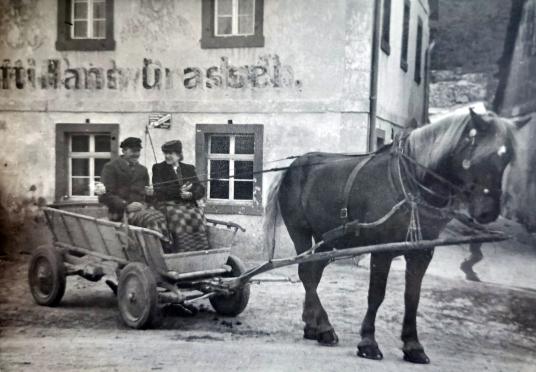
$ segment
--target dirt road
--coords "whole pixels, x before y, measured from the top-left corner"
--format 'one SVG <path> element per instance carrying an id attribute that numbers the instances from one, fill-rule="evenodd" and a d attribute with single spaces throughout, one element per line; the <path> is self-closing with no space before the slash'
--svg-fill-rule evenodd
<path id="1" fill-rule="evenodd" d="M 420 336 L 432 361 L 431 366 L 415 366 L 402 361 L 399 338 L 402 316 L 403 272 L 394 269 L 389 280 L 387 297 L 378 315 L 377 337 L 386 359 L 380 362 L 365 360 L 355 356 L 359 325 L 365 311 L 368 270 L 350 265 L 330 265 L 320 286 L 320 295 L 340 338 L 339 346 L 330 348 L 318 346 L 315 342 L 302 339 L 301 309 L 303 290 L 300 283 L 266 283 L 253 286 L 250 304 L 244 313 L 235 319 L 218 317 L 207 303 L 202 303 L 195 318 L 170 314 L 158 330 L 138 331 L 127 329 L 120 321 L 115 299 L 109 289 L 102 283 L 92 284 L 81 279 L 69 278 L 66 294 L 59 308 L 38 307 L 33 303 L 26 284 L 26 265 L 23 259 L 16 262 L 0 261 L 0 371 L 120 370 L 129 371 L 163 370 L 184 371 L 353 371 L 357 370 L 392 371 L 428 370 L 439 371 L 536 371 L 536 293 L 529 290 L 516 290 L 443 278 L 431 275 L 425 278 L 419 317 Z M 297 279 L 295 266 L 271 273 Z"/>

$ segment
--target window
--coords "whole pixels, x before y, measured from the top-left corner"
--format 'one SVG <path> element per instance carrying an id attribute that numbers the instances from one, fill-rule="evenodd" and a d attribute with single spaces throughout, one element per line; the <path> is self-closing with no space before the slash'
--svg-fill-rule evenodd
<path id="1" fill-rule="evenodd" d="M 97 50 L 113 50 L 115 47 L 115 42 L 113 36 L 113 0 L 58 0 L 58 32 L 56 46 L 57 50 L 82 50 L 86 51 Z"/>
<path id="2" fill-rule="evenodd" d="M 406 73 L 408 69 L 408 45 L 409 41 L 410 11 L 410 4 L 409 0 L 406 0 L 404 4 L 403 23 L 402 41 L 401 52 L 401 67 Z"/>
<path id="3" fill-rule="evenodd" d="M 215 24 L 216 36 L 246 36 L 254 34 L 254 26 L 255 14 L 254 10 L 255 0 L 216 0 L 215 15 Z"/>
<path id="4" fill-rule="evenodd" d="M 264 0 L 203 0 L 202 5 L 202 22 L 203 24 L 201 44 L 201 48 L 229 48 L 260 47 L 264 47 L 263 26 L 263 14 Z"/>
<path id="5" fill-rule="evenodd" d="M 384 0 L 383 5 L 382 33 L 381 46 L 382 50 L 388 55 L 390 54 L 390 31 L 391 9 L 391 0 Z"/>
<path id="6" fill-rule="evenodd" d="M 414 79 L 417 84 L 420 84 L 422 76 L 422 59 L 423 27 L 423 23 L 421 18 L 419 16 L 418 20 L 417 35 L 416 45 L 415 68 Z"/>
<path id="7" fill-rule="evenodd" d="M 232 213 L 262 215 L 262 174 L 254 173 L 262 169 L 262 159 L 263 125 L 239 125 L 235 124 L 223 125 L 208 125 L 198 124 L 196 142 L 196 161 L 197 169 L 202 179 L 204 174 L 208 178 L 207 187 L 207 213 Z"/>
<path id="8" fill-rule="evenodd" d="M 97 197 L 94 193 L 94 185 L 100 178 L 103 167 L 111 158 L 117 156 L 118 148 L 116 139 L 118 135 L 118 125 L 101 124 L 97 125 L 69 124 L 58 124 L 56 130 L 56 200 L 61 201 L 97 201 Z"/>

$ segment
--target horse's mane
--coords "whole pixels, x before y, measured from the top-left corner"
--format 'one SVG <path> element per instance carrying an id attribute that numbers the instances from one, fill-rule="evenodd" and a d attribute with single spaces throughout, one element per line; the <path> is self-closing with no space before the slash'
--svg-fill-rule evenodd
<path id="1" fill-rule="evenodd" d="M 469 109 L 463 109 L 443 116 L 431 124 L 418 128 L 411 132 L 407 139 L 410 153 L 415 159 L 419 163 L 431 170 L 437 170 L 446 156 L 452 153 L 457 146 L 463 133 L 471 119 L 470 113 Z M 482 158 L 489 156 L 492 152 L 496 152 L 500 146 L 505 144 L 512 152 L 515 147 L 515 139 L 513 131 L 513 126 L 506 120 L 502 119 L 493 112 L 489 111 L 482 115 L 485 118 L 489 119 L 490 130 L 494 131 L 496 142 L 490 141 L 485 145 L 481 146 L 477 146 L 473 155 L 473 161 L 477 161 Z"/>
<path id="2" fill-rule="evenodd" d="M 443 159 L 455 149 L 470 119 L 469 110 L 465 112 L 456 112 L 445 116 L 433 123 L 423 126 L 412 131 L 407 139 L 410 153 L 415 159 L 419 163 L 429 169 L 436 170 Z"/>

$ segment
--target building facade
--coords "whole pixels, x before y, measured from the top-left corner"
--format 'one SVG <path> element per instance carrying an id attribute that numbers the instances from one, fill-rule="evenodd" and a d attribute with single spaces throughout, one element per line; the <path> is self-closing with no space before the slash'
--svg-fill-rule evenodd
<path id="1" fill-rule="evenodd" d="M 128 135 L 145 139 L 141 162 L 150 169 L 155 160 L 163 161 L 159 146 L 167 140 L 181 139 L 186 162 L 196 164 L 200 178 L 207 181 L 207 212 L 231 219 L 249 228 L 245 245 L 258 245 L 263 205 L 273 174 L 253 174 L 260 169 L 287 164 L 275 160 L 312 151 L 343 152 L 364 152 L 378 144 L 390 142 L 396 132 L 412 119 L 421 122 L 424 116 L 429 12 L 427 0 L 336 0 L 328 2 L 317 0 L 132 0 L 32 0 L 0 2 L 0 121 L 2 164 L 0 175 L 0 203 L 10 222 L 22 221 L 35 212 L 36 204 L 51 203 L 96 205 L 93 186 L 105 162 L 119 153 L 118 144 Z"/>

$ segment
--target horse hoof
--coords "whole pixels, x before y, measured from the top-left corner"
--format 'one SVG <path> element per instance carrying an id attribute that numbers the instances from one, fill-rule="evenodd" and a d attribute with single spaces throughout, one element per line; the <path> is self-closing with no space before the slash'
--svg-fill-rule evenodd
<path id="1" fill-rule="evenodd" d="M 312 327 L 305 326 L 304 329 L 304 333 L 303 338 L 306 339 L 313 340 L 317 340 L 317 332 L 316 328 Z"/>
<path id="2" fill-rule="evenodd" d="M 403 359 L 406 361 L 413 363 L 420 364 L 429 364 L 430 360 L 425 353 L 424 350 L 410 350 L 408 351 L 403 351 L 404 355 Z"/>
<path id="3" fill-rule="evenodd" d="M 465 261 L 460 265 L 460 269 L 465 273 L 466 280 L 472 281 L 479 282 L 481 281 L 477 274 L 473 271 L 472 266 L 469 262 Z"/>
<path id="4" fill-rule="evenodd" d="M 383 359 L 383 355 L 378 346 L 371 345 L 368 345 L 364 346 L 358 346 L 357 356 L 364 358 L 375 360 L 379 360 Z"/>
<path id="5" fill-rule="evenodd" d="M 337 342 L 339 341 L 338 337 L 333 329 L 327 331 L 318 333 L 316 338 L 318 342 L 319 343 L 324 346 L 334 346 L 339 343 Z"/>

